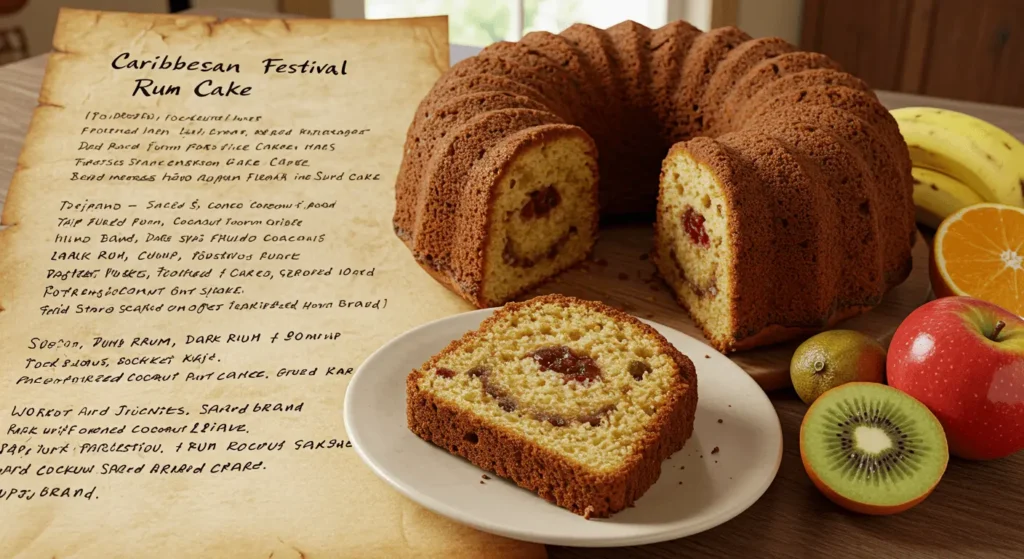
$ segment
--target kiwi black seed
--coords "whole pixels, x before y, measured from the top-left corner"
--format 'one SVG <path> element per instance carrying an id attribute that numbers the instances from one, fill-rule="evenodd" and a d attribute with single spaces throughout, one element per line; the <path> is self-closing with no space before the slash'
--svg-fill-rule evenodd
<path id="1" fill-rule="evenodd" d="M 801 451 L 806 469 L 814 482 L 824 493 L 835 501 L 854 510 L 878 514 L 897 512 L 918 503 L 932 491 L 944 472 L 948 457 L 948 450 L 943 430 L 936 418 L 924 405 L 902 392 L 882 384 L 854 382 L 843 385 L 823 394 L 808 411 L 801 429 Z"/>
<path id="2" fill-rule="evenodd" d="M 912 475 L 922 460 L 927 460 L 928 453 L 934 451 L 923 437 L 917 433 L 917 421 L 904 412 L 892 401 L 874 401 L 862 397 L 838 402 L 836 406 L 827 410 L 828 417 L 832 420 L 827 429 L 837 437 L 837 444 L 830 445 L 830 457 L 840 468 L 844 477 L 865 479 L 893 477 L 901 479 Z M 853 434 L 858 426 L 865 426 L 877 429 L 880 433 L 889 439 L 889 448 L 877 453 L 870 453 L 858 447 Z"/>

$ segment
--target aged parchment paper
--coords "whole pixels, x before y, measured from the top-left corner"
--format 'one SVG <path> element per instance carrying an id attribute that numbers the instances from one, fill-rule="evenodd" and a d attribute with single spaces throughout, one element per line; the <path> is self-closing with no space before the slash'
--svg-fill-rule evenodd
<path id="1" fill-rule="evenodd" d="M 65 9 L 59 21 L 42 91 L 3 215 L 7 228 L 0 238 L 0 419 L 0 557 L 542 557 L 544 548 L 481 534 L 427 512 L 386 487 L 362 464 L 347 442 L 340 408 L 352 369 L 384 342 L 410 327 L 467 309 L 462 302 L 425 276 L 392 233 L 393 187 L 408 123 L 417 102 L 448 64 L 445 18 L 378 21 L 257 20 L 114 14 Z"/>

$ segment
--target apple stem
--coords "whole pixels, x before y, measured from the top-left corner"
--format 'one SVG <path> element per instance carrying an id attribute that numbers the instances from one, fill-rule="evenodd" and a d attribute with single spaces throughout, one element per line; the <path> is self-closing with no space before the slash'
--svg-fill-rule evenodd
<path id="1" fill-rule="evenodd" d="M 1006 325 L 1004 321 L 1000 320 L 995 324 L 993 332 L 990 338 L 993 341 L 998 341 L 998 337 L 1001 332 Z"/>

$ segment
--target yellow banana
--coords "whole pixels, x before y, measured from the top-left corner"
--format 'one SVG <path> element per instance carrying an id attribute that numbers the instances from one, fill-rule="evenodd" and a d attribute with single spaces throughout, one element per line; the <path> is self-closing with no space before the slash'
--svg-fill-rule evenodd
<path id="1" fill-rule="evenodd" d="M 940 223 L 948 216 L 965 207 L 984 202 L 983 198 L 969 188 L 963 183 L 949 176 L 927 168 L 913 167 L 912 172 L 914 181 L 913 190 L 913 197 L 916 208 L 916 221 L 936 230 Z"/>
<path id="2" fill-rule="evenodd" d="M 913 165 L 937 171 L 956 179 L 978 194 L 986 201 L 1024 207 L 1024 145 L 1010 134 L 982 120 L 954 111 L 921 107 L 908 107 L 891 111 L 908 146 Z"/>
<path id="3" fill-rule="evenodd" d="M 1006 159 L 1010 159 L 1018 164 L 1018 169 L 1024 169 L 1024 144 L 1013 135 L 998 127 L 986 121 L 970 115 L 950 110 L 927 107 L 906 107 L 890 111 L 897 120 L 918 120 L 941 126 L 950 126 L 969 135 L 976 135 L 980 137 L 988 137 L 987 142 L 995 147 L 1003 147 L 1000 151 Z"/>

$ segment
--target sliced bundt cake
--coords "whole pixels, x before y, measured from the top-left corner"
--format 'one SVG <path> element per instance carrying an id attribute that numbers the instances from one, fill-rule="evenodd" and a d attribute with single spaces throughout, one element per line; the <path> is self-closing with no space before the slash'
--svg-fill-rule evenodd
<path id="1" fill-rule="evenodd" d="M 407 424 L 415 434 L 560 506 L 587 517 L 606 517 L 631 505 L 659 478 L 662 461 L 681 448 L 692 432 L 697 399 L 697 379 L 693 364 L 650 326 L 603 304 L 550 294 L 500 308 L 476 330 L 455 341 L 407 377 Z"/>
<path id="2" fill-rule="evenodd" d="M 637 215 L 656 222 L 655 264 L 715 347 L 726 352 L 794 338 L 876 306 L 887 291 L 908 277 L 915 232 L 909 153 L 895 122 L 867 85 L 824 55 L 802 52 L 779 38 L 755 39 L 731 26 L 704 33 L 681 21 L 653 30 L 629 21 L 605 30 L 577 23 L 559 34 L 533 32 L 517 43 L 498 43 L 451 68 L 424 99 L 409 130 L 396 190 L 395 231 L 431 275 L 477 306 L 499 306 L 585 258 L 594 243 L 599 216 Z"/>

